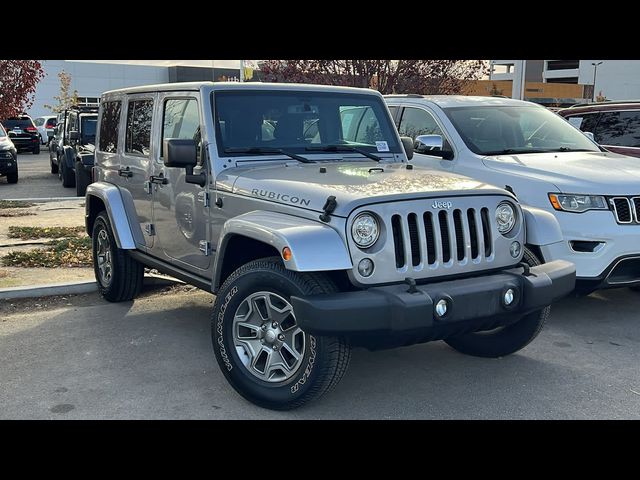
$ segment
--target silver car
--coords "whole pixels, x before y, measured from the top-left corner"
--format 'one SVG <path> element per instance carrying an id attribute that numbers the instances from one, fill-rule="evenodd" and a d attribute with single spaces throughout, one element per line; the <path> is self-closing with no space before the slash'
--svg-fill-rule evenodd
<path id="1" fill-rule="evenodd" d="M 131 301 L 140 291 L 145 266 L 155 268 L 216 295 L 211 327 L 214 352 L 225 377 L 240 394 L 261 407 L 284 410 L 298 407 L 333 388 L 346 371 L 352 346 L 382 349 L 441 339 L 460 352 L 485 357 L 505 356 L 524 347 L 539 333 L 549 313 L 549 305 L 574 289 L 575 269 L 570 262 L 558 261 L 540 265 L 523 248 L 528 239 L 553 237 L 559 230 L 553 218 L 522 209 L 512 193 L 470 178 L 417 167 L 406 162 L 413 155 L 412 140 L 400 138 L 380 93 L 371 90 L 326 86 L 200 82 L 137 87 L 103 93 L 100 106 L 93 183 L 86 190 L 86 229 L 92 237 L 95 272 L 101 294 L 109 301 Z"/>

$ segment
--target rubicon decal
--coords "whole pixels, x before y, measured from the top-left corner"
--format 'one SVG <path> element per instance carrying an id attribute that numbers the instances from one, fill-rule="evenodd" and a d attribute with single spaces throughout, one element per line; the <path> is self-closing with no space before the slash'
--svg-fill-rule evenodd
<path id="1" fill-rule="evenodd" d="M 286 202 L 298 205 L 306 206 L 310 205 L 310 200 L 306 199 L 293 195 L 286 194 L 270 191 L 258 189 L 252 189 L 252 195 L 257 197 L 284 202 Z"/>

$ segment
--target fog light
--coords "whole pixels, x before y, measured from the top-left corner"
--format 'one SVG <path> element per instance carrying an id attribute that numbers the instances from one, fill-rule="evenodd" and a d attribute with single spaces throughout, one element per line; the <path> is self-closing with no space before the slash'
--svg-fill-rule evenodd
<path id="1" fill-rule="evenodd" d="M 505 306 L 509 306 L 514 302 L 515 298 L 515 294 L 514 289 L 510 288 L 505 291 L 505 292 L 503 296 L 503 301 Z"/>
<path id="2" fill-rule="evenodd" d="M 9 167 L 10 167 L 14 164 L 12 162 L 8 162 L 7 165 Z"/>
<path id="3" fill-rule="evenodd" d="M 511 243 L 510 248 L 510 253 L 513 258 L 516 258 L 520 256 L 521 250 L 521 244 L 517 241 L 515 241 Z"/>
<path id="4" fill-rule="evenodd" d="M 360 275 L 364 277 L 368 277 L 371 276 L 374 270 L 374 263 L 371 259 L 367 258 L 364 258 L 359 262 L 358 267 L 358 271 Z"/>
<path id="5" fill-rule="evenodd" d="M 442 299 L 436 303 L 435 310 L 437 314 L 439 317 L 443 317 L 447 314 L 448 308 L 448 303 L 446 300 Z"/>

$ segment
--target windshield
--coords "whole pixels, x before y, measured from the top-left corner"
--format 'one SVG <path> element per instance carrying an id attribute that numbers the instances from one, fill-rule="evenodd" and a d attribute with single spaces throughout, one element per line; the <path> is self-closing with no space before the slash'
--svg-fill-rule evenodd
<path id="1" fill-rule="evenodd" d="M 445 108 L 445 112 L 469 149 L 479 155 L 491 155 L 515 153 L 534 153 L 552 151 L 600 151 L 598 147 L 579 131 L 557 115 L 544 108 L 533 106 L 480 106 Z"/>
<path id="2" fill-rule="evenodd" d="M 83 141 L 86 143 L 94 143 L 95 141 L 97 120 L 97 115 L 92 117 L 81 117 L 81 129 Z"/>
<path id="3" fill-rule="evenodd" d="M 6 133 L 1 123 L 0 126 L 0 137 L 5 137 L 6 135 Z"/>
<path id="4" fill-rule="evenodd" d="M 396 133 L 383 101 L 377 97 L 366 94 L 348 94 L 323 92 L 221 91 L 215 93 L 215 117 L 219 156 L 238 156 L 255 154 L 261 148 L 266 153 L 274 149 L 306 155 L 321 153 L 324 148 L 342 152 L 337 146 L 349 146 L 369 153 L 388 152 L 401 153 Z M 253 149 L 253 152 L 241 151 L 247 149 Z"/>

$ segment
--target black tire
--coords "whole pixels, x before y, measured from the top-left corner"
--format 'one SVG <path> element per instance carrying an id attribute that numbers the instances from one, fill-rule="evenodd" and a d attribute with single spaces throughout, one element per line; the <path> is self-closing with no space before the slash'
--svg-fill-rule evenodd
<path id="1" fill-rule="evenodd" d="M 11 173 L 6 175 L 7 181 L 10 184 L 14 184 L 18 183 L 18 172 L 16 171 L 13 173 Z"/>
<path id="2" fill-rule="evenodd" d="M 484 332 L 474 332 L 448 338 L 444 341 L 454 349 L 464 354 L 489 358 L 495 358 L 509 355 L 527 346 L 541 331 L 550 313 L 552 307 L 548 306 L 542 309 L 526 315 L 516 322 L 507 326 Z M 523 261 L 532 267 L 542 263 L 535 254 L 525 247 Z"/>
<path id="3" fill-rule="evenodd" d="M 36 147 L 33 148 L 32 153 L 35 155 L 40 154 L 40 144 L 38 143 Z"/>
<path id="4" fill-rule="evenodd" d="M 81 164 L 77 161 L 75 171 L 75 179 L 76 195 L 80 197 L 84 197 L 86 193 L 86 189 L 91 182 L 91 180 Z"/>
<path id="5" fill-rule="evenodd" d="M 303 332 L 306 348 L 299 354 L 302 360 L 286 380 L 271 382 L 260 379 L 244 365 L 234 344 L 233 321 L 239 306 L 253 293 L 264 291 L 275 294 L 288 301 L 292 295 L 304 295 L 336 292 L 336 287 L 325 275 L 312 273 L 302 274 L 285 269 L 280 258 L 272 257 L 253 261 L 242 266 L 229 276 L 217 294 L 211 321 L 213 348 L 219 365 L 227 380 L 238 393 L 251 402 L 262 407 L 277 410 L 290 410 L 318 398 L 333 388 L 346 372 L 350 358 L 350 345 L 342 338 L 313 336 Z"/>
<path id="6" fill-rule="evenodd" d="M 64 159 L 59 162 L 59 166 L 61 170 L 61 178 L 63 187 L 67 188 L 71 188 L 75 186 L 75 176 L 74 172 L 67 168 Z"/>
<path id="7" fill-rule="evenodd" d="M 131 300 L 137 296 L 142 287 L 144 271 L 144 266 L 129 256 L 127 252 L 117 247 L 114 236 L 107 213 L 103 211 L 96 217 L 92 233 L 92 251 L 94 270 L 99 292 L 103 298 L 111 302 L 119 302 Z M 111 277 L 107 279 L 101 273 L 99 266 L 98 254 L 99 250 L 99 239 L 103 231 L 108 241 L 108 250 L 110 255 Z"/>
<path id="8" fill-rule="evenodd" d="M 53 161 L 50 157 L 50 160 L 51 174 L 58 174 L 58 165 L 53 163 Z"/>

